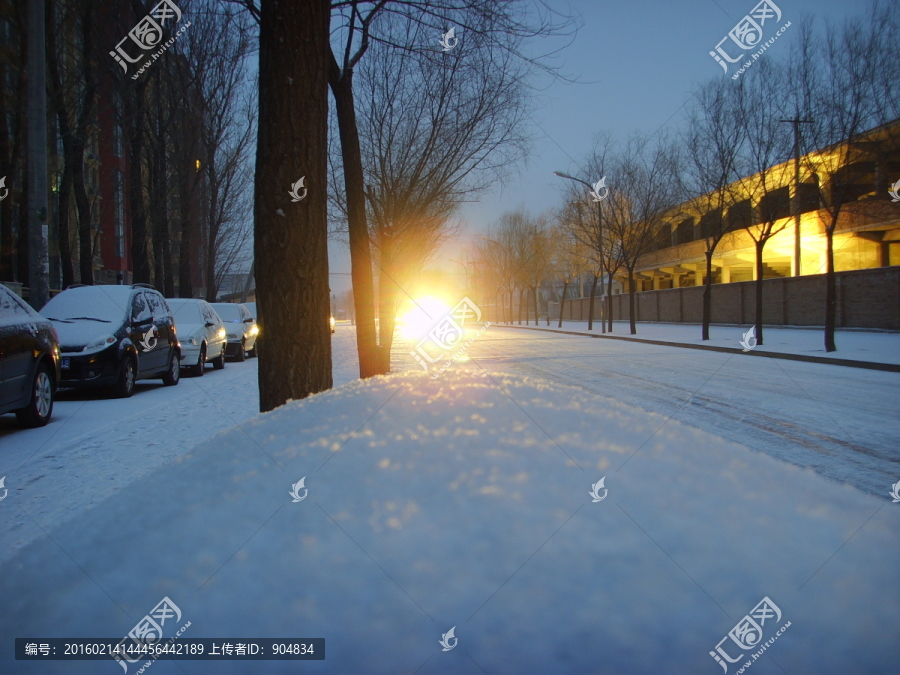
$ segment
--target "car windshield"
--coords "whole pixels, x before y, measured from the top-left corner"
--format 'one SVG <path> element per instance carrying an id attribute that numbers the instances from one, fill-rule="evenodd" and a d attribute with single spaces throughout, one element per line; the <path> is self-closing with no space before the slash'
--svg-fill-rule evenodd
<path id="1" fill-rule="evenodd" d="M 199 303 L 187 300 L 169 299 L 167 302 L 172 310 L 176 325 L 187 324 L 200 324 L 205 323 L 201 315 Z"/>
<path id="2" fill-rule="evenodd" d="M 218 303 L 213 306 L 215 310 L 224 321 L 235 322 L 240 322 L 242 318 L 239 304 L 223 303 Z"/>
<path id="3" fill-rule="evenodd" d="M 49 301 L 43 308 L 41 312 L 45 317 L 55 322 L 72 322 L 85 321 L 118 324 L 123 322 L 129 302 L 130 289 L 123 287 L 113 287 L 109 289 L 98 286 L 67 289 Z"/>

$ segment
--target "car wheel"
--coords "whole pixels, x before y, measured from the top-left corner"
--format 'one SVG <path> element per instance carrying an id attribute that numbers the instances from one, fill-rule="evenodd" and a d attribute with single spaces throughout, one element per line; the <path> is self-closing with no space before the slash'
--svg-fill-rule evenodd
<path id="1" fill-rule="evenodd" d="M 213 367 L 218 370 L 224 369 L 225 365 L 225 349 L 223 345 L 221 350 L 219 356 L 211 360 Z"/>
<path id="2" fill-rule="evenodd" d="M 33 381 L 31 397 L 27 406 L 15 411 L 19 424 L 24 427 L 29 428 L 44 426 L 49 422 L 52 414 L 54 394 L 54 387 L 49 368 L 42 362 L 37 368 Z"/>
<path id="3" fill-rule="evenodd" d="M 174 348 L 170 354 L 168 368 L 166 372 L 162 377 L 163 384 L 166 386 L 174 386 L 178 384 L 180 379 L 180 360 L 179 355 Z"/>
<path id="4" fill-rule="evenodd" d="M 245 354 L 244 343 L 243 340 L 239 346 L 239 349 L 236 355 L 236 360 L 240 362 L 244 362 L 246 357 Z"/>
<path id="5" fill-rule="evenodd" d="M 117 380 L 114 386 L 114 392 L 117 397 L 122 398 L 127 398 L 133 396 L 136 376 L 136 369 L 134 357 L 126 356 L 120 363 L 118 373 Z"/>
<path id="6" fill-rule="evenodd" d="M 203 344 L 199 354 L 197 363 L 191 366 L 190 369 L 191 375 L 195 377 L 203 376 L 205 371 L 206 355 L 206 348 Z"/>

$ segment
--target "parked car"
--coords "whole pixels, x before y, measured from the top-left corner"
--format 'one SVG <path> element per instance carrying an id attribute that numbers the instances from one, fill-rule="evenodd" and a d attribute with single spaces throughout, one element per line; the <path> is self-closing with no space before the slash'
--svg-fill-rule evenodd
<path id="1" fill-rule="evenodd" d="M 244 361 L 246 353 L 253 358 L 257 354 L 255 345 L 259 329 L 249 311 L 243 304 L 231 303 L 213 303 L 212 306 L 225 323 L 228 341 L 227 354 L 239 361 Z"/>
<path id="2" fill-rule="evenodd" d="M 135 381 L 139 379 L 161 377 L 166 386 L 178 385 L 180 375 L 180 347 L 171 310 L 162 295 L 149 285 L 137 284 L 131 286 L 111 285 L 84 286 L 78 285 L 67 288 L 44 306 L 41 313 L 52 322 L 59 335 L 61 363 L 61 387 L 112 386 L 115 395 L 128 398 L 133 394 Z"/>
<path id="3" fill-rule="evenodd" d="M 56 390 L 60 379 L 58 337 L 53 325 L 6 287 L 0 284 L 0 414 L 15 412 L 19 424 L 25 427 L 37 427 L 46 425 L 51 418 Z"/>
<path id="4" fill-rule="evenodd" d="M 203 300 L 179 298 L 166 300 L 172 310 L 181 347 L 181 366 L 188 368 L 193 376 L 203 376 L 207 360 L 213 364 L 214 369 L 224 369 L 227 340 L 224 323 L 209 303 Z"/>

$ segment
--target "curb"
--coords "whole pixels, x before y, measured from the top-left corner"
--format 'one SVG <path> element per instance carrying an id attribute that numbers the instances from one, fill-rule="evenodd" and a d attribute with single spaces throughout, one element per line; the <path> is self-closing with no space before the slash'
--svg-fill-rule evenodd
<path id="1" fill-rule="evenodd" d="M 525 326 L 517 326 L 491 323 L 491 327 L 520 329 L 601 339 L 617 340 L 662 346 L 710 351 L 795 361 L 816 363 L 890 372 L 900 372 L 900 364 L 891 364 L 825 357 L 783 353 L 758 352 L 753 350 L 746 352 L 741 349 L 736 348 L 691 344 L 603 334 L 593 334 L 554 329 Z"/>

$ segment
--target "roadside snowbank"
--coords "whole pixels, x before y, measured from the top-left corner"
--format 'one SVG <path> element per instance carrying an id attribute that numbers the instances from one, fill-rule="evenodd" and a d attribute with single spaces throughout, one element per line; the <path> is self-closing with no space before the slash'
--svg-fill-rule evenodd
<path id="1" fill-rule="evenodd" d="M 900 656 L 897 563 L 900 547 L 899 507 L 707 434 L 623 404 L 546 382 L 452 369 L 435 381 L 428 374 L 404 373 L 354 383 L 286 406 L 225 432 L 110 498 L 1 566 L 0 671 L 19 673 L 121 673 L 119 665 L 87 662 L 12 662 L 13 636 L 122 636 L 165 595 L 178 604 L 191 626 L 185 637 L 325 637 L 327 659 L 308 663 L 223 661 L 156 662 L 153 673 L 585 673 L 720 673 L 709 652 L 767 595 L 792 625 L 752 666 L 754 673 L 889 672 Z M 459 646 L 444 653 L 437 641 L 454 625 Z M 305 475 L 308 497 L 293 503 L 290 488 Z M 606 499 L 592 502 L 590 486 L 605 476 Z M 763 626 L 764 640 L 772 639 L 779 624 Z M 723 647 L 734 657 L 741 651 L 732 643 Z"/>
<path id="2" fill-rule="evenodd" d="M 755 346 L 754 352 L 792 354 L 892 364 L 900 364 L 900 333 L 879 331 L 837 330 L 835 340 L 838 351 L 829 353 L 824 350 L 822 329 L 806 328 L 783 328 L 765 326 L 764 331 L 764 345 Z M 750 327 L 710 325 L 710 340 L 702 341 L 700 324 L 678 324 L 638 322 L 636 335 L 631 335 L 628 321 L 614 321 L 611 336 L 643 340 L 657 340 L 666 342 L 742 349 L 741 340 Z M 562 329 L 557 329 L 557 321 L 551 321 L 548 327 L 543 321 L 537 328 L 544 330 L 562 330 L 594 335 L 602 334 L 599 322 L 595 322 L 593 331 L 587 331 L 587 321 L 563 321 Z M 495 327 L 507 327 L 507 324 L 497 323 Z"/>

